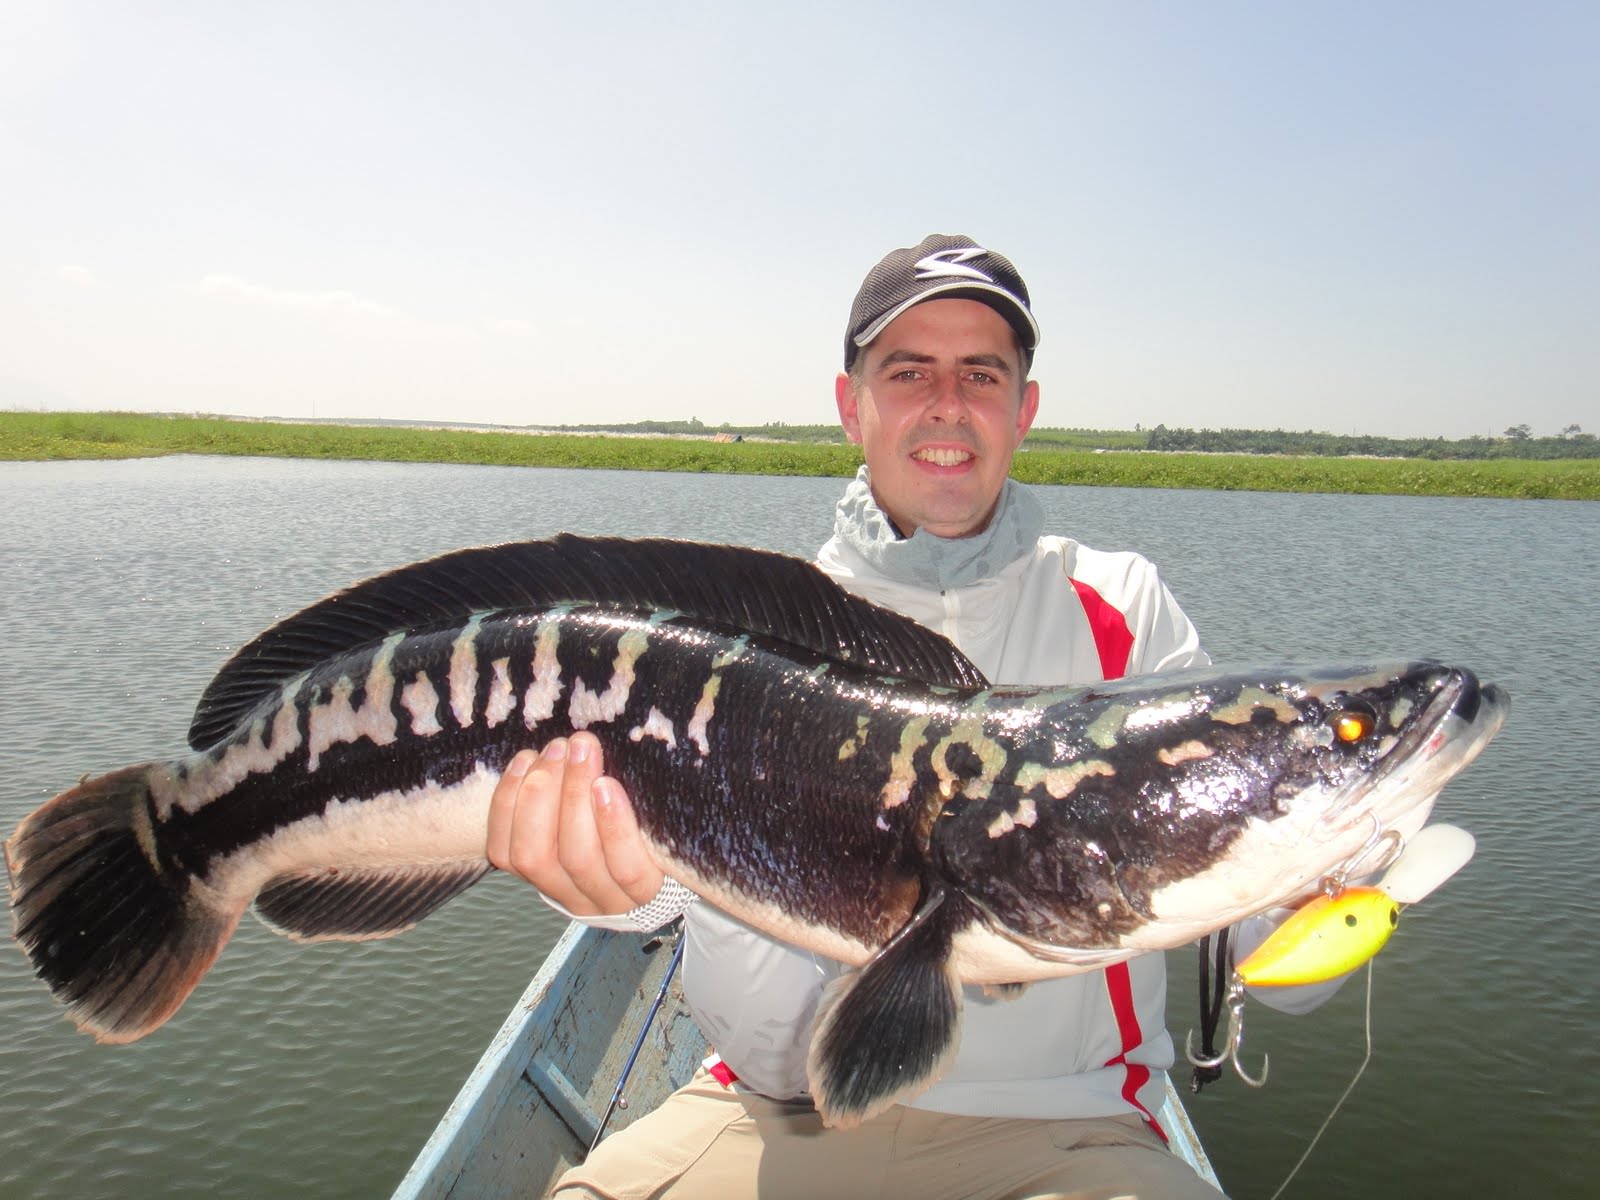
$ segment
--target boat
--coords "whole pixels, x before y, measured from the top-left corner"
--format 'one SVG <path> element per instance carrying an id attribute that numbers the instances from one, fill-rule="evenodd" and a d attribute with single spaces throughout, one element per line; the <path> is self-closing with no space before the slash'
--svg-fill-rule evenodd
<path id="1" fill-rule="evenodd" d="M 681 995 L 675 970 L 682 943 L 675 930 L 648 936 L 597 930 L 571 922 L 461 1088 L 394 1193 L 395 1200 L 430 1200 L 541 1196 L 596 1143 L 651 1110 L 695 1072 L 710 1052 Z M 1218 1180 L 1169 1077 L 1164 1103 L 1156 1115 L 1174 1151 L 1214 1185 Z"/>

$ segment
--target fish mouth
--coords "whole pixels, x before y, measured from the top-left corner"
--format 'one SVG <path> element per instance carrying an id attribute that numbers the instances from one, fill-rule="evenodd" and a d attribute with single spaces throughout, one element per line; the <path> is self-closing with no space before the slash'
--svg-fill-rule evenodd
<path id="1" fill-rule="evenodd" d="M 1445 677 L 1419 717 L 1401 735 L 1372 779 L 1380 783 L 1405 766 L 1418 761 L 1429 763 L 1442 759 L 1449 765 L 1452 774 L 1466 766 L 1499 731 L 1509 708 L 1508 698 L 1498 686 L 1481 684 L 1472 672 L 1459 668 L 1444 668 Z"/>

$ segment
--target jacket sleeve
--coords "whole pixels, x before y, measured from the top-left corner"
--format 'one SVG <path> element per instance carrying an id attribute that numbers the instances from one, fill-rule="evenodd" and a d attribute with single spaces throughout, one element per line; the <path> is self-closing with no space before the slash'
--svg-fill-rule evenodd
<path id="1" fill-rule="evenodd" d="M 556 901 L 540 892 L 540 896 L 549 907 L 569 918 L 591 927 L 618 932 L 651 932 L 682 916 L 698 898 L 695 893 L 668 876 L 655 897 L 646 904 L 620 914 L 606 915 L 576 916 Z"/>
<path id="2" fill-rule="evenodd" d="M 1137 558 L 1145 575 L 1138 592 L 1139 602 L 1127 616 L 1134 639 L 1133 653 L 1128 665 L 1128 674 L 1133 675 L 1180 670 L 1211 665 L 1211 659 L 1201 645 L 1197 630 L 1161 578 L 1157 569 L 1145 559 Z"/>

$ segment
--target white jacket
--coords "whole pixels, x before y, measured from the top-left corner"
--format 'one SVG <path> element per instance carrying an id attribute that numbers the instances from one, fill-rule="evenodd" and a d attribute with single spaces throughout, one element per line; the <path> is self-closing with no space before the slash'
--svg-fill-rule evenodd
<path id="1" fill-rule="evenodd" d="M 1099 552 L 1066 538 L 1047 536 L 996 574 L 964 587 L 919 587 L 888 578 L 837 536 L 821 549 L 818 564 L 849 590 L 910 616 L 950 639 L 996 684 L 1069 684 L 1208 664 L 1195 630 L 1149 562 L 1136 554 Z M 961 1047 L 951 1068 L 934 1085 L 907 1103 L 919 1108 L 968 1115 L 1048 1118 L 1137 1113 L 1149 1119 L 1159 1104 L 1174 1050 L 1165 1026 L 1166 974 L 1162 955 L 1151 953 L 1112 968 L 1033 984 L 1015 999 L 988 999 L 979 988 L 966 988 Z M 702 903 L 687 912 L 683 989 L 704 1033 L 745 1086 L 779 1099 L 802 1095 L 812 1016 L 824 984 L 842 972 L 841 965 L 768 938 Z"/>

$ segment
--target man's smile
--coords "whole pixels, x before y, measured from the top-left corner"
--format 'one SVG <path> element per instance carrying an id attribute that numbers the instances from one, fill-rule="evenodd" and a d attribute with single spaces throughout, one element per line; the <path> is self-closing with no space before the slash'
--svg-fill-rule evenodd
<path id="1" fill-rule="evenodd" d="M 953 447 L 926 447 L 911 452 L 913 460 L 940 467 L 955 467 L 963 465 L 975 458 L 975 453 L 969 449 Z"/>

